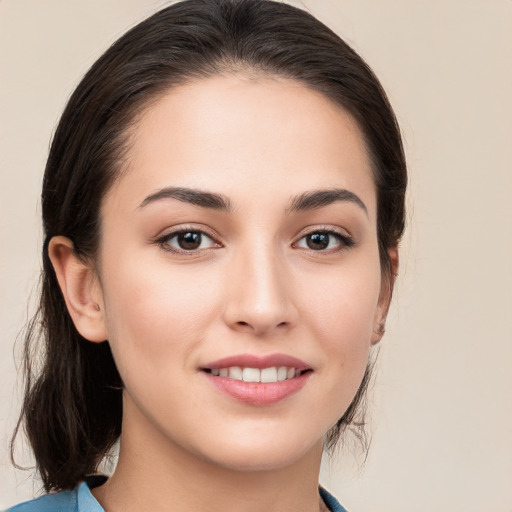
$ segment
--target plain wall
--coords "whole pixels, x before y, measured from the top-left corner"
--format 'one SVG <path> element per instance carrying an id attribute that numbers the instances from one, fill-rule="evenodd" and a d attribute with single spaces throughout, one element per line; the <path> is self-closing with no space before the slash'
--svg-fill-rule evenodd
<path id="1" fill-rule="evenodd" d="M 309 0 L 301 3 L 352 44 L 371 65 L 388 92 L 403 131 L 410 172 L 409 227 L 402 247 L 400 275 L 386 335 L 381 344 L 376 382 L 371 401 L 373 442 L 365 465 L 361 468 L 363 456 L 352 457 L 349 450 L 323 467 L 322 480 L 350 511 L 429 512 L 510 512 L 512 508 L 512 155 L 512 0 Z M 17 416 L 20 396 L 13 353 L 19 363 L 20 343 L 13 349 L 15 339 L 27 316 L 27 300 L 37 281 L 41 237 L 38 198 L 49 141 L 65 102 L 82 75 L 105 48 L 128 28 L 167 2 L 151 0 L 0 0 L 0 471 L 0 509 L 33 496 L 41 484 L 32 482 L 31 472 L 15 471 L 8 460 L 8 441 Z"/>

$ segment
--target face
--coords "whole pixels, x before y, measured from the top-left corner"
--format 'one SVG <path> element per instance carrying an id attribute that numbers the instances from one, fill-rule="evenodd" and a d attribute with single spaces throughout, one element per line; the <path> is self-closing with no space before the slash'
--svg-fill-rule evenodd
<path id="1" fill-rule="evenodd" d="M 175 450 L 225 467 L 244 470 L 284 467 L 320 446 L 325 432 L 342 416 L 355 395 L 363 376 L 376 327 L 384 315 L 376 226 L 376 194 L 369 161 L 360 131 L 350 116 L 321 95 L 289 80 L 264 78 L 257 80 L 233 76 L 207 79 L 173 89 L 146 110 L 136 124 L 124 172 L 103 201 L 101 241 L 97 267 L 101 309 L 114 357 L 125 385 L 123 436 L 135 432 L 147 444 L 158 438 L 158 451 Z"/>

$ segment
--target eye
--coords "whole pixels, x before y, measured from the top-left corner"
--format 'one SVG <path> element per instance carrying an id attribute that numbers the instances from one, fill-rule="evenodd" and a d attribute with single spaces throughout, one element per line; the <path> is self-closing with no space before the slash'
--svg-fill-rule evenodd
<path id="1" fill-rule="evenodd" d="M 345 247 L 351 247 L 354 245 L 354 241 L 349 236 L 330 230 L 321 230 L 309 233 L 299 239 L 295 246 L 301 248 L 317 251 L 334 251 L 343 249 Z"/>
<path id="2" fill-rule="evenodd" d="M 156 241 L 166 250 L 177 253 L 188 253 L 221 246 L 211 238 L 211 237 L 201 230 L 183 229 L 184 230 L 175 231 L 164 236 Z"/>

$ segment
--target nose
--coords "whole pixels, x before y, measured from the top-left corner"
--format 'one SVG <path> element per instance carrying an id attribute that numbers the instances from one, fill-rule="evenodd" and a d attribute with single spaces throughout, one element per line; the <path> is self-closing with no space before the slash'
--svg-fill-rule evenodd
<path id="1" fill-rule="evenodd" d="M 254 248 L 252 244 L 239 250 L 230 263 L 230 268 L 227 277 L 227 298 L 224 313 L 224 321 L 232 329 L 262 337 L 276 330 L 282 330 L 293 327 L 297 323 L 298 315 L 294 300 L 293 283 L 286 268 L 286 264 L 282 257 L 271 246 Z"/>

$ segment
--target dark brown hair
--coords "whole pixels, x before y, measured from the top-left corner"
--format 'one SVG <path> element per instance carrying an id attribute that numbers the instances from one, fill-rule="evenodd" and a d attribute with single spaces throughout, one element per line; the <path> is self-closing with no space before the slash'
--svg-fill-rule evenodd
<path id="1" fill-rule="evenodd" d="M 282 3 L 265 0 L 186 0 L 161 10 L 129 31 L 105 52 L 84 77 L 69 100 L 54 136 L 45 171 L 42 194 L 43 223 L 45 235 L 40 303 L 37 313 L 27 328 L 25 350 L 26 390 L 18 429 L 23 424 L 35 454 L 36 465 L 47 491 L 72 488 L 88 474 L 92 473 L 120 435 L 122 415 L 122 383 L 107 342 L 90 343 L 79 335 L 69 315 L 48 255 L 48 242 L 53 236 L 62 235 L 72 240 L 76 254 L 81 258 L 93 261 L 99 243 L 100 207 L 103 197 L 122 170 L 128 135 L 136 117 L 148 104 L 171 87 L 198 79 L 231 72 L 280 76 L 294 80 L 322 93 L 352 115 L 361 128 L 372 163 L 378 203 L 378 240 L 383 278 L 389 279 L 391 271 L 388 249 L 396 246 L 404 230 L 404 199 L 406 184 L 406 166 L 398 125 L 382 87 L 365 62 L 337 35 L 305 11 Z M 332 447 L 344 429 L 362 424 L 358 414 L 370 373 L 368 369 L 353 403 L 328 435 L 327 444 Z M 36 341 L 41 341 L 42 358 L 40 368 L 33 365 Z"/>

